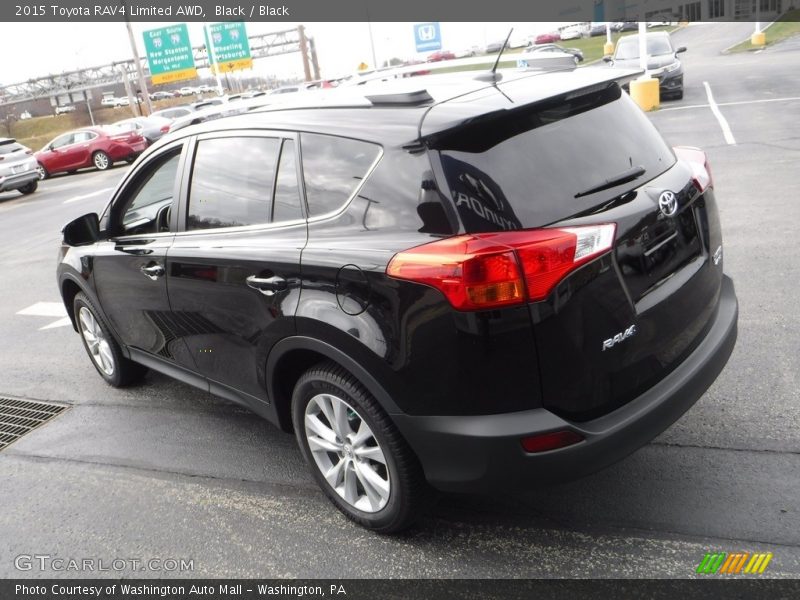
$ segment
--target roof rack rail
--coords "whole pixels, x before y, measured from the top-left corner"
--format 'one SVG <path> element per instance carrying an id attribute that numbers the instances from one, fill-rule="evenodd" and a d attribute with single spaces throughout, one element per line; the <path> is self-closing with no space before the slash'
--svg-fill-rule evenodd
<path id="1" fill-rule="evenodd" d="M 427 91 L 423 89 L 418 91 L 400 93 L 380 94 L 364 96 L 365 98 L 375 106 L 419 105 L 429 103 L 434 100 Z"/>

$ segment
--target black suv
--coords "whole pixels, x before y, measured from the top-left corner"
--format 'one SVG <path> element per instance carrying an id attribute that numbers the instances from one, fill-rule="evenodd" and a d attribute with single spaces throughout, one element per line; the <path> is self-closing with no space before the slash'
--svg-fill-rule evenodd
<path id="1" fill-rule="evenodd" d="M 592 472 L 624 457 L 667 428 L 701 396 L 723 368 L 735 344 L 738 307 L 732 281 L 723 274 L 721 233 L 710 171 L 701 150 L 669 148 L 645 116 L 620 89 L 621 71 L 588 68 L 507 74 L 499 84 L 458 76 L 416 78 L 337 91 L 181 129 L 147 150 L 121 182 L 102 216 L 86 215 L 65 226 L 57 277 L 64 303 L 99 374 L 113 386 L 132 384 L 149 368 L 247 406 L 286 431 L 293 431 L 317 481 L 339 510 L 368 528 L 388 533 L 408 526 L 430 499 L 429 490 L 494 492 L 526 489 Z"/>

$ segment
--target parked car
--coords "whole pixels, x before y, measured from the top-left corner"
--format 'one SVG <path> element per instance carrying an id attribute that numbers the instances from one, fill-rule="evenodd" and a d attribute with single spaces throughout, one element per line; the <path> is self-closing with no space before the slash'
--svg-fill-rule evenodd
<path id="1" fill-rule="evenodd" d="M 574 26 L 572 27 L 568 27 L 560 32 L 560 40 L 580 39 L 582 37 L 583 33 L 582 29 L 578 26 Z"/>
<path id="2" fill-rule="evenodd" d="M 638 30 L 638 22 L 634 21 L 627 21 L 625 22 L 621 22 L 615 23 L 612 27 L 613 30 L 619 32 L 630 31 L 634 31 Z"/>
<path id="3" fill-rule="evenodd" d="M 502 41 L 497 41 L 489 43 L 485 48 L 484 51 L 485 54 L 492 54 L 500 52 L 504 44 L 504 40 L 500 40 Z"/>
<path id="4" fill-rule="evenodd" d="M 89 127 L 69 132 L 57 137 L 34 155 L 38 163 L 39 178 L 44 179 L 58 172 L 73 172 L 81 168 L 93 166 L 99 170 L 106 170 L 115 162 L 124 160 L 131 162 L 147 147 L 146 139 L 134 131 L 120 132 L 110 128 L 96 127 Z"/>
<path id="5" fill-rule="evenodd" d="M 472 47 L 466 48 L 455 53 L 456 58 L 465 58 L 477 56 L 482 52 L 481 48 L 477 45 L 473 45 Z"/>
<path id="6" fill-rule="evenodd" d="M 165 91 L 157 91 L 150 94 L 150 99 L 156 101 L 175 97 L 173 93 Z"/>
<path id="7" fill-rule="evenodd" d="M 534 39 L 534 44 L 543 44 L 554 43 L 560 41 L 560 34 L 557 32 L 551 32 L 537 35 Z"/>
<path id="8" fill-rule="evenodd" d="M 452 51 L 440 50 L 430 54 L 427 58 L 427 62 L 436 62 L 455 59 L 455 55 Z"/>
<path id="9" fill-rule="evenodd" d="M 55 115 L 65 114 L 75 112 L 76 109 L 74 105 L 58 105 L 55 109 Z"/>
<path id="10" fill-rule="evenodd" d="M 64 305 L 97 373 L 112 386 L 133 385 L 149 368 L 243 405 L 294 435 L 317 483 L 337 508 L 355 521 L 378 532 L 398 531 L 419 517 L 429 502 L 429 487 L 455 492 L 539 489 L 545 482 L 578 477 L 618 461 L 662 432 L 696 402 L 723 369 L 736 343 L 738 305 L 732 282 L 723 272 L 722 235 L 708 159 L 700 149 L 670 148 L 646 116 L 618 85 L 636 74 L 601 67 L 529 73 L 510 71 L 499 81 L 483 82 L 459 73 L 330 91 L 323 106 L 311 96 L 184 128 L 148 150 L 121 181 L 102 215 L 86 214 L 65 226 L 56 277 Z"/>
<path id="11" fill-rule="evenodd" d="M 11 138 L 0 138 L 0 192 L 17 190 L 26 195 L 36 191 L 39 177 L 37 169 L 37 162 L 30 149 Z"/>
<path id="12" fill-rule="evenodd" d="M 589 31 L 590 37 L 594 37 L 608 34 L 607 31 L 606 23 L 593 23 Z"/>
<path id="13" fill-rule="evenodd" d="M 579 49 L 566 47 L 556 44 L 543 44 L 541 45 L 531 45 L 526 50 L 527 52 L 540 53 L 563 53 L 570 54 L 575 57 L 576 61 L 580 62 L 584 60 L 583 52 Z"/>
<path id="14" fill-rule="evenodd" d="M 170 119 L 156 115 L 152 115 L 148 117 L 137 117 L 125 119 L 112 124 L 112 127 L 119 131 L 130 132 L 135 132 L 145 138 L 145 140 L 148 146 L 154 143 L 170 130 Z"/>
<path id="15" fill-rule="evenodd" d="M 181 96 L 187 96 L 196 95 L 200 93 L 197 87 L 185 86 L 178 89 L 178 94 Z"/>
<path id="16" fill-rule="evenodd" d="M 669 33 L 663 32 L 646 33 L 646 44 L 648 56 L 647 67 L 653 77 L 659 79 L 659 90 L 662 97 L 682 98 L 684 91 L 684 72 L 682 64 L 677 55 L 686 51 L 686 47 L 674 48 Z M 608 57 L 604 59 L 614 68 L 624 69 L 639 68 L 640 64 L 639 41 L 638 35 L 631 35 L 620 38 L 617 43 L 613 57 Z"/>
<path id="17" fill-rule="evenodd" d="M 153 116 L 165 118 L 173 121 L 178 118 L 183 117 L 195 111 L 194 106 L 187 104 L 163 109 L 155 111 L 150 115 Z"/>
<path id="18" fill-rule="evenodd" d="M 110 96 L 106 96 L 101 99 L 101 106 L 108 107 L 115 107 L 119 106 L 119 102 L 118 98 Z"/>

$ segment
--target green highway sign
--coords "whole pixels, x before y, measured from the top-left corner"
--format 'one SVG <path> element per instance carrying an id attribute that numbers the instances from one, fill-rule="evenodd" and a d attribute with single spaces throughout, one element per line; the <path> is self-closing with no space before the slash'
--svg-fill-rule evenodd
<path id="1" fill-rule="evenodd" d="M 206 38 L 206 46 L 208 50 L 209 60 L 213 73 L 217 68 L 222 72 L 249 68 L 253 66 L 245 24 L 241 22 L 225 22 L 211 25 L 204 29 Z"/>
<path id="2" fill-rule="evenodd" d="M 149 67 L 153 84 L 160 84 L 183 80 L 196 78 L 197 74 L 190 40 L 186 23 L 152 30 L 144 31 L 143 34 Z"/>

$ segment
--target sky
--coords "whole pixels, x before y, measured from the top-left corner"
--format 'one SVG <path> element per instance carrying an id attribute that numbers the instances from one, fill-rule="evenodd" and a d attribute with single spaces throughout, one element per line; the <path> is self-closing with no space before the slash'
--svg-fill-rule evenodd
<path id="1" fill-rule="evenodd" d="M 0 84 L 18 83 L 29 79 L 79 68 L 104 65 L 116 61 L 131 58 L 131 50 L 124 22 L 112 23 L 0 23 Z M 351 73 L 363 62 L 373 67 L 370 35 L 371 28 L 377 63 L 381 64 L 391 58 L 424 58 L 425 54 L 416 55 L 413 36 L 413 23 L 305 23 L 307 35 L 315 38 L 322 76 L 329 77 Z M 504 39 L 511 27 L 515 28 L 514 35 L 531 35 L 553 30 L 558 24 L 548 23 L 441 23 L 443 49 L 455 51 Z M 302 78 L 302 63 L 298 53 L 285 56 L 256 60 L 253 73 L 264 76 L 274 75 L 281 79 Z M 145 56 L 142 31 L 166 26 L 171 23 L 131 23 L 141 57 Z M 298 25 L 248 22 L 246 26 L 249 35 L 287 29 Z M 203 43 L 202 23 L 188 23 L 190 37 L 194 46 Z"/>

